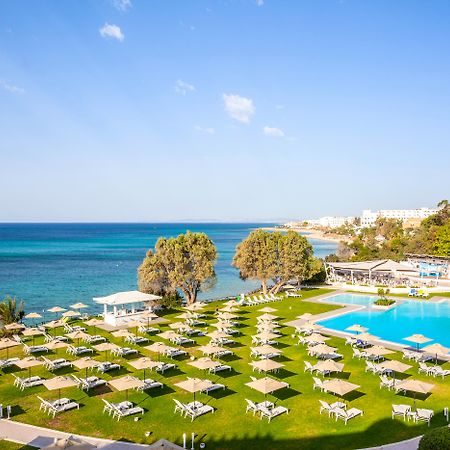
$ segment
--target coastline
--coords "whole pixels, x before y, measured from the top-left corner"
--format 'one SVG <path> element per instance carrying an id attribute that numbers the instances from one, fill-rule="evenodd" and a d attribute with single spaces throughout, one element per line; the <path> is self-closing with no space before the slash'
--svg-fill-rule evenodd
<path id="1" fill-rule="evenodd" d="M 263 227 L 262 230 L 273 231 L 286 231 L 290 230 L 295 231 L 303 235 L 308 238 L 325 241 L 337 243 L 343 242 L 347 242 L 349 241 L 348 237 L 334 234 L 326 234 L 320 230 L 301 227 L 286 228 L 268 227 Z"/>

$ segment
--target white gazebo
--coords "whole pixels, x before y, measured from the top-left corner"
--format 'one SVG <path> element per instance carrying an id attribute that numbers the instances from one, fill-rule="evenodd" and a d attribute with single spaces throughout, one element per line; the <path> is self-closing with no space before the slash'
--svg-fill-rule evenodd
<path id="1" fill-rule="evenodd" d="M 104 322 L 110 325 L 115 326 L 123 325 L 132 320 L 139 320 L 141 315 L 145 312 L 151 311 L 151 307 L 148 303 L 162 298 L 152 294 L 147 294 L 136 290 L 134 291 L 119 292 L 105 297 L 97 297 L 93 298 L 94 303 L 102 304 L 104 308 L 103 312 Z M 112 307 L 112 311 L 108 310 L 108 307 Z"/>

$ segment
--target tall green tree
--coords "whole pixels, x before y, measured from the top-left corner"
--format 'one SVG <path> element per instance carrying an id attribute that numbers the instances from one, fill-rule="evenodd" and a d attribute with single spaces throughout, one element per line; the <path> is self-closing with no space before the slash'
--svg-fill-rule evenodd
<path id="1" fill-rule="evenodd" d="M 175 238 L 159 238 L 153 251 L 149 251 L 138 269 L 138 283 L 140 291 L 165 295 L 174 295 L 177 289 L 183 293 L 188 304 L 194 303 L 200 291 L 207 289 L 213 285 L 216 279 L 214 267 L 217 257 L 216 247 L 205 233 L 193 233 L 188 231 L 186 234 L 182 234 Z"/>
<path id="2" fill-rule="evenodd" d="M 11 297 L 12 296 L 7 296 L 0 304 L 0 322 L 2 326 L 15 322 L 21 321 L 25 314 L 24 309 L 24 302 Z"/>
<path id="3" fill-rule="evenodd" d="M 232 264 L 239 269 L 241 278 L 259 280 L 264 293 L 270 292 L 275 293 L 288 281 L 294 279 L 300 282 L 311 277 L 321 268 L 313 256 L 313 249 L 305 237 L 293 231 L 289 231 L 285 234 L 278 232 L 270 232 L 262 230 L 255 230 L 237 246 L 235 255 Z M 271 281 L 273 285 L 269 290 L 268 286 Z"/>

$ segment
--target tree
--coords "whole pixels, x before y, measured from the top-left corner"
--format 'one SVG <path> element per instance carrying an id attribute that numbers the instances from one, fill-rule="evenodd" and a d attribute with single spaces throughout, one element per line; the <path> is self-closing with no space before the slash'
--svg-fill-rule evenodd
<path id="1" fill-rule="evenodd" d="M 264 295 L 269 291 L 268 285 L 271 280 L 274 284 L 270 290 L 271 294 L 278 292 L 282 285 L 295 278 L 299 283 L 311 277 L 320 270 L 321 265 L 317 263 L 313 255 L 313 250 L 307 239 L 296 232 L 290 230 L 285 234 L 278 232 L 271 232 L 260 230 L 255 230 L 237 246 L 232 265 L 239 269 L 241 278 L 260 280 Z"/>
<path id="2" fill-rule="evenodd" d="M 149 251 L 138 269 L 138 288 L 144 292 L 155 293 L 166 296 L 173 296 L 178 288 L 183 293 L 188 304 L 194 303 L 199 292 L 210 287 L 214 284 L 216 277 L 214 269 L 214 265 L 217 258 L 217 252 L 214 244 L 205 233 L 193 233 L 188 231 L 186 234 L 182 234 L 175 238 L 159 238 L 153 251 Z"/>
<path id="3" fill-rule="evenodd" d="M 7 296 L 0 304 L 0 322 L 3 326 L 14 322 L 18 322 L 23 319 L 25 314 L 24 309 L 24 301 L 18 301 L 14 298 Z"/>
<path id="4" fill-rule="evenodd" d="M 435 240 L 433 246 L 434 254 L 440 256 L 450 256 L 450 224 L 441 227 L 436 231 Z"/>

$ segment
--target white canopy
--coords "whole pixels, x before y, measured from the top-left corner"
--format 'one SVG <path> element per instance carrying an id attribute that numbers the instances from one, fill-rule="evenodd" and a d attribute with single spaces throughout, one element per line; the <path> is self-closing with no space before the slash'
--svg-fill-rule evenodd
<path id="1" fill-rule="evenodd" d="M 133 291 L 119 292 L 108 296 L 102 297 L 93 297 L 94 302 L 101 304 L 108 305 L 121 305 L 135 303 L 152 301 L 161 299 L 161 297 L 156 295 L 143 293 L 139 291 L 135 290 Z"/>
<path id="2" fill-rule="evenodd" d="M 327 262 L 327 265 L 333 268 L 338 270 L 361 271 L 370 271 L 374 273 L 387 272 L 419 272 L 414 268 L 405 264 L 401 264 L 391 260 L 374 260 L 376 261 L 352 262 L 345 262 L 341 263 L 337 262 Z"/>

